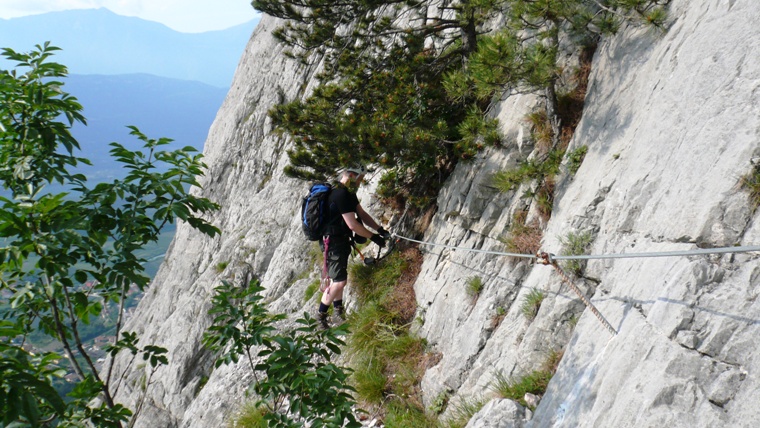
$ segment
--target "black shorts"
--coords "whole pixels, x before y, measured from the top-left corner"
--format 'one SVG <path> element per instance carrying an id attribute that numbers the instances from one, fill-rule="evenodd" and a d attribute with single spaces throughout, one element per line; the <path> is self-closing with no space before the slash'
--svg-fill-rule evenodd
<path id="1" fill-rule="evenodd" d="M 351 253 L 351 246 L 347 236 L 331 236 L 328 246 L 327 262 L 328 276 L 335 282 L 342 282 L 347 280 L 348 271 L 347 271 L 348 259 Z M 324 242 L 320 240 L 320 248 L 324 255 Z"/>

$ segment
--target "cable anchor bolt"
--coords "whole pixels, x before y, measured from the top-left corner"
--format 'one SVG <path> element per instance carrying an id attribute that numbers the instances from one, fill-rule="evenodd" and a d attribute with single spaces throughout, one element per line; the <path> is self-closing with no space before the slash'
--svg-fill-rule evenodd
<path id="1" fill-rule="evenodd" d="M 554 256 L 552 253 L 542 252 L 544 251 L 538 251 L 536 254 L 536 262 L 537 264 L 548 265 L 552 265 L 555 263 Z"/>

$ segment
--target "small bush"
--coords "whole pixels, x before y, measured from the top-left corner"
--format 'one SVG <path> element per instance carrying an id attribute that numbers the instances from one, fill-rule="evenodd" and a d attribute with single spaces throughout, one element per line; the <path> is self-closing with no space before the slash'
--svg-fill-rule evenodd
<path id="1" fill-rule="evenodd" d="M 593 238 L 591 233 L 587 231 L 579 232 L 570 231 L 564 238 L 560 237 L 560 243 L 562 244 L 562 248 L 560 254 L 564 256 L 575 256 L 587 254 L 589 247 L 592 242 Z M 563 264 L 565 269 L 579 277 L 583 275 L 586 264 L 586 260 L 566 260 Z"/>
<path id="2" fill-rule="evenodd" d="M 748 190 L 750 195 L 750 200 L 754 210 L 760 205 L 760 164 L 754 166 L 751 172 L 743 176 L 740 180 L 740 184 L 741 188 Z"/>
<path id="3" fill-rule="evenodd" d="M 508 192 L 516 189 L 522 184 L 530 181 L 536 183 L 534 189 L 529 189 L 523 193 L 522 197 L 533 199 L 537 204 L 539 211 L 547 220 L 550 216 L 553 208 L 555 184 L 555 175 L 561 171 L 559 167 L 565 152 L 561 150 L 551 150 L 544 156 L 522 162 L 518 167 L 509 170 L 499 171 L 493 174 L 491 178 L 491 185 L 501 192 Z"/>
<path id="4" fill-rule="evenodd" d="M 498 171 L 492 175 L 490 184 L 501 192 L 506 193 L 515 189 L 521 185 L 521 184 L 529 179 L 528 163 L 524 163 L 514 169 Z"/>
<path id="5" fill-rule="evenodd" d="M 431 405 L 430 410 L 432 412 L 435 414 L 441 414 L 446 408 L 448 404 L 450 397 L 450 393 L 447 391 L 440 392 Z"/>
<path id="6" fill-rule="evenodd" d="M 553 176 L 546 176 L 544 179 L 534 197 L 539 212 L 545 221 L 549 219 L 553 210 L 555 181 Z"/>
<path id="7" fill-rule="evenodd" d="M 506 308 L 500 306 L 500 307 L 496 308 L 495 314 L 492 316 L 490 324 L 490 329 L 492 330 L 497 328 L 501 323 L 506 316 L 507 312 Z"/>
<path id="8" fill-rule="evenodd" d="M 549 121 L 546 111 L 542 109 L 528 114 L 526 117 L 526 121 L 530 123 L 531 127 L 531 135 L 535 142 L 537 149 L 542 152 L 547 152 L 551 147 L 553 139 L 553 133 L 551 124 Z"/>
<path id="9" fill-rule="evenodd" d="M 579 147 L 568 154 L 568 169 L 571 174 L 575 175 L 580 167 L 588 151 L 588 146 L 584 145 L 584 146 Z"/>
<path id="10" fill-rule="evenodd" d="M 474 299 L 478 297 L 484 288 L 484 284 L 480 276 L 474 276 L 467 279 L 466 291 L 468 296 Z"/>
<path id="11" fill-rule="evenodd" d="M 528 294 L 525 298 L 523 302 L 521 307 L 521 311 L 526 318 L 530 321 L 534 320 L 540 308 L 541 304 L 545 298 L 545 294 L 541 290 L 533 289 Z"/>
<path id="12" fill-rule="evenodd" d="M 506 236 L 502 241 L 509 252 L 520 254 L 535 254 L 540 248 L 543 233 L 536 221 L 526 224 L 527 211 L 517 211 L 514 216 Z"/>
<path id="13" fill-rule="evenodd" d="M 230 428 L 267 428 L 267 423 L 265 419 L 266 409 L 259 407 L 254 403 L 247 403 L 234 418 L 232 423 L 228 424 Z"/>

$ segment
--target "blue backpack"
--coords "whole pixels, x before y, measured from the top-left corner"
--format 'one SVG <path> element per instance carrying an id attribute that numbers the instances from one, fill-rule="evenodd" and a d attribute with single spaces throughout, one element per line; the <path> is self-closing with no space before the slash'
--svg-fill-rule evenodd
<path id="1" fill-rule="evenodd" d="M 301 215 L 302 221 L 302 229 L 307 239 L 311 241 L 318 241 L 324 236 L 331 221 L 328 200 L 332 187 L 329 183 L 316 183 L 311 186 L 308 194 L 303 199 Z"/>

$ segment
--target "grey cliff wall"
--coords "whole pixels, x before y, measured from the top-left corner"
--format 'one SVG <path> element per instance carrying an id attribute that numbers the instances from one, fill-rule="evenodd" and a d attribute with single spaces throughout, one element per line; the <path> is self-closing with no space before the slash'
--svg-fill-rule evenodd
<path id="1" fill-rule="evenodd" d="M 760 303 L 760 259 L 757 254 L 599 260 L 588 262 L 586 277 L 576 282 L 619 333 L 613 337 L 549 267 L 492 255 L 426 246 L 422 270 L 415 286 L 419 309 L 416 330 L 442 358 L 425 373 L 422 383 L 426 405 L 446 393 L 453 401 L 477 398 L 489 401 L 469 427 L 688 426 L 752 426 L 760 417 L 756 402 L 760 392 Z M 552 217 L 546 225 L 542 249 L 557 254 L 568 232 L 591 232 L 591 253 L 630 253 L 760 244 L 760 220 L 737 182 L 760 154 L 760 35 L 755 28 L 760 19 L 760 3 L 751 1 L 674 0 L 671 7 L 671 26 L 664 34 L 632 27 L 601 43 L 595 55 L 584 115 L 569 148 L 588 146 L 586 159 L 576 175 L 561 174 Z M 244 401 L 244 392 L 253 377 L 243 364 L 211 370 L 212 356 L 202 349 L 200 339 L 211 318 L 207 313 L 211 291 L 223 279 L 244 282 L 260 276 L 273 312 L 297 313 L 307 309 L 301 296 L 310 279 L 296 279 L 309 269 L 307 244 L 301 237 L 296 213 L 305 185 L 282 176 L 288 142 L 272 135 L 266 112 L 280 97 L 291 100 L 308 92 L 312 72 L 286 59 L 270 34 L 278 22 L 266 17 L 259 24 L 240 63 L 229 94 L 209 134 L 204 154 L 210 167 L 201 192 L 224 206 L 213 219 L 224 235 L 209 240 L 181 225 L 166 259 L 128 328 L 146 335 L 146 341 L 168 348 L 171 364 L 154 375 L 139 426 L 222 427 Z M 529 156 L 533 149 L 523 117 L 536 103 L 534 96 L 509 96 L 495 111 L 512 143 L 503 149 L 490 149 L 471 162 L 459 165 L 438 197 L 438 211 L 424 237 L 425 241 L 476 249 L 505 251 L 502 241 L 516 210 L 530 210 L 529 218 L 539 217 L 520 189 L 503 195 L 489 186 L 490 174 Z M 538 368 L 554 350 L 565 354 L 545 396 L 533 413 L 508 400 L 493 400 L 490 388 L 497 373 L 517 378 Z M 144 370 L 134 366 L 124 380 L 119 398 L 131 406 L 139 395 Z M 547 296 L 535 320 L 528 321 L 519 308 L 531 289 L 543 290 Z M 467 296 L 464 285 L 473 275 L 482 277 L 486 287 L 475 301 Z"/>
<path id="2" fill-rule="evenodd" d="M 295 278 L 308 269 L 307 242 L 301 238 L 296 213 L 300 196 L 305 190 L 305 184 L 284 177 L 282 171 L 287 161 L 284 141 L 272 135 L 267 110 L 282 98 L 294 99 L 307 89 L 312 71 L 285 58 L 270 34 L 278 23 L 266 17 L 258 25 L 242 57 L 229 93 L 209 133 L 204 152 L 209 169 L 199 192 L 223 206 L 211 220 L 223 231 L 222 236 L 211 239 L 203 236 L 183 224 L 179 225 L 176 236 L 156 277 L 127 328 L 142 334 L 147 342 L 168 348 L 170 365 L 159 370 L 153 378 L 138 425 L 146 427 L 219 427 L 244 403 L 244 393 L 253 376 L 243 365 L 212 370 L 213 358 L 202 348 L 201 337 L 213 318 L 208 313 L 213 290 L 223 279 L 246 285 L 253 277 L 260 278 L 275 312 L 293 312 L 301 306 L 305 280 L 291 287 Z M 119 398 L 135 409 L 135 402 L 141 395 L 145 369 L 135 364 L 121 387 Z M 126 361 L 119 360 L 118 368 L 123 371 Z"/>

